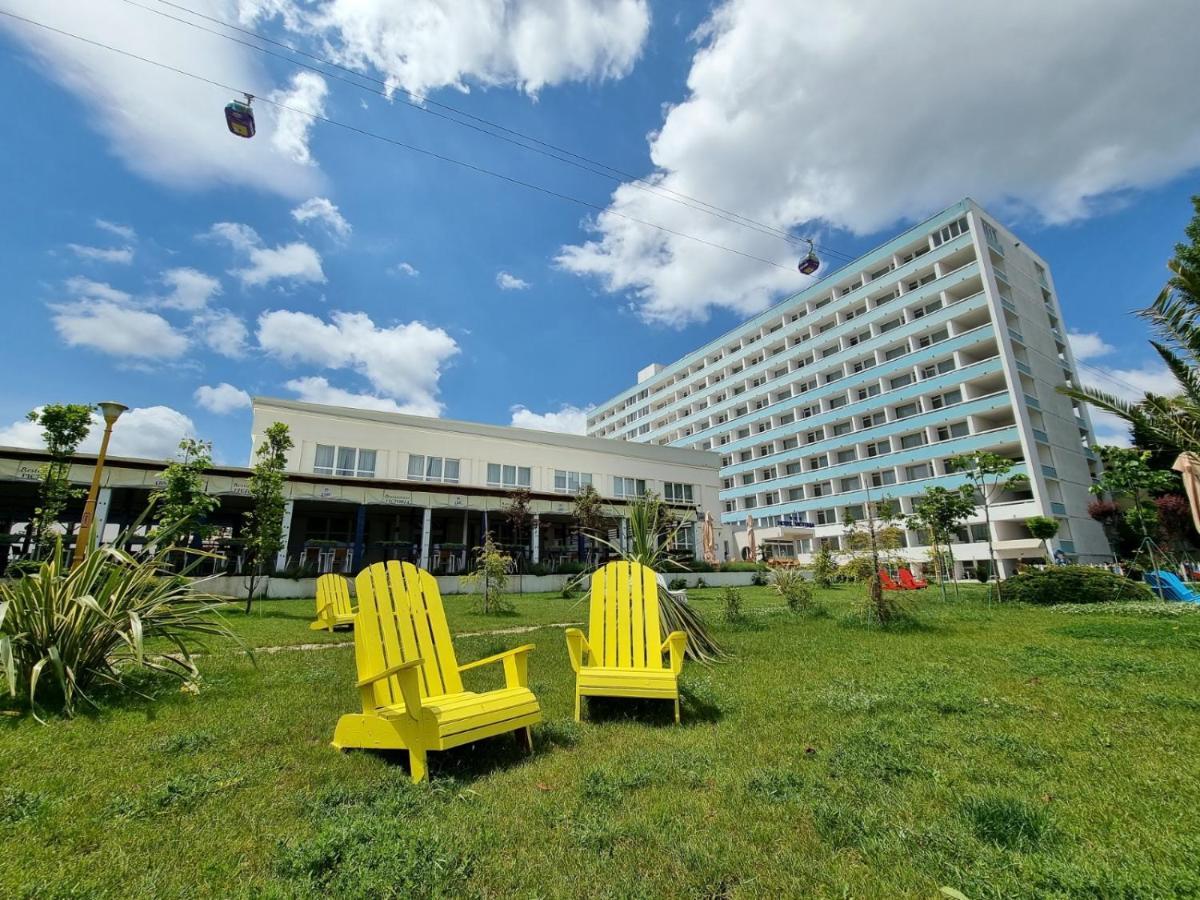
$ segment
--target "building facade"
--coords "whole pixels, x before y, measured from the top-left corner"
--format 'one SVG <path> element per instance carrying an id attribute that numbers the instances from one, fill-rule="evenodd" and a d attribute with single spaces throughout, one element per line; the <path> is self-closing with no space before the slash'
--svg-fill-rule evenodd
<path id="1" fill-rule="evenodd" d="M 490 531 L 523 563 L 551 567 L 562 561 L 579 562 L 586 551 L 576 532 L 573 510 L 574 497 L 585 484 L 599 492 L 615 523 L 609 538 L 618 545 L 626 539 L 624 504 L 650 490 L 660 495 L 688 525 L 679 531 L 674 551 L 683 558 L 699 555 L 703 513 L 719 514 L 719 454 L 691 449 L 645 445 L 524 429 L 353 409 L 266 398 L 253 399 L 253 447 L 257 447 L 265 429 L 276 421 L 287 425 L 294 444 L 288 458 L 289 482 L 301 478 L 310 484 L 303 507 L 287 506 L 288 555 L 318 557 L 314 549 L 346 547 L 350 569 L 374 559 L 404 556 L 436 571 L 460 572 L 467 564 L 469 550 L 481 543 L 483 533 Z M 529 491 L 531 520 L 528 528 L 514 534 L 503 511 L 518 488 Z"/>
<path id="2" fill-rule="evenodd" d="M 967 479 L 948 465 L 952 457 L 977 451 L 992 451 L 1016 462 L 1012 473 L 1027 475 L 1027 485 L 993 498 L 991 531 L 1001 566 L 1010 573 L 1019 561 L 1042 561 L 1042 547 L 1023 523 L 1033 515 L 1054 516 L 1061 526 L 1053 547 L 1082 562 L 1104 562 L 1112 557 L 1101 527 L 1087 516 L 1088 490 L 1099 471 L 1088 410 L 1055 391 L 1059 385 L 1080 383 L 1048 264 L 968 198 L 912 228 L 669 366 L 653 365 L 639 372 L 637 384 L 596 408 L 587 421 L 589 435 L 720 453 L 721 519 L 744 550 L 746 520 L 753 519 L 759 543 L 775 554 L 807 561 L 820 545 L 843 549 L 846 519 L 862 519 L 866 504 L 889 496 L 906 515 L 927 486 L 957 487 Z M 983 509 L 958 534 L 959 574 L 971 574 L 988 555 Z M 930 559 L 925 536 L 907 528 L 901 555 L 917 564 Z"/>

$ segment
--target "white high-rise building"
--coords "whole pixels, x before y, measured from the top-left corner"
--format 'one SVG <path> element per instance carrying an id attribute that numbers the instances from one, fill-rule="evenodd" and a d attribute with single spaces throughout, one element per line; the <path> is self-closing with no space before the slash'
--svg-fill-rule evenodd
<path id="1" fill-rule="evenodd" d="M 1053 547 L 1084 563 L 1111 559 L 1102 527 L 1088 517 L 1089 488 L 1098 471 L 1088 411 L 1055 390 L 1079 381 L 1048 264 L 968 198 L 891 240 L 669 366 L 651 365 L 639 372 L 637 384 L 596 408 L 588 421 L 589 435 L 715 451 L 721 454 L 721 520 L 735 529 L 732 546 L 718 548 L 731 557 L 745 552 L 745 520 L 753 517 L 758 541 L 772 554 L 808 560 L 821 542 L 838 551 L 846 537 L 845 518 L 861 519 L 867 502 L 890 496 L 906 515 L 927 486 L 955 487 L 967 481 L 947 463 L 955 455 L 987 450 L 1015 460 L 1028 485 L 993 498 L 991 527 L 999 560 L 1008 573 L 1022 560 L 1041 562 L 1044 550 L 1024 524 L 1031 515 L 1054 516 L 1061 522 Z M 971 574 L 988 556 L 983 509 L 962 528 L 955 550 L 961 574 Z M 919 563 L 930 559 L 924 535 L 907 529 L 902 556 Z"/>

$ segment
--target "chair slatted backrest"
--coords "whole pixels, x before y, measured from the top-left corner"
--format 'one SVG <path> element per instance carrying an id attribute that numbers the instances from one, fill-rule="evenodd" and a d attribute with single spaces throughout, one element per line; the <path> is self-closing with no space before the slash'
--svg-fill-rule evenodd
<path id="1" fill-rule="evenodd" d="M 437 583 L 429 573 L 407 562 L 390 561 L 371 565 L 357 574 L 356 584 L 359 606 L 355 632 L 356 661 L 360 679 L 418 657 L 424 660 L 418 675 L 422 697 L 432 697 L 463 692 L 463 688 Z M 403 700 L 397 677 L 377 681 L 374 689 L 377 703 L 381 706 L 400 704 Z"/>
<path id="2" fill-rule="evenodd" d="M 354 614 L 347 578 L 337 574 L 327 574 L 319 577 L 317 583 L 317 605 L 322 614 L 331 613 L 336 616 L 349 616 Z M 327 604 L 329 608 L 325 610 Z"/>
<path id="3" fill-rule="evenodd" d="M 663 669 L 657 584 L 655 572 L 637 562 L 611 562 L 594 573 L 591 582 L 589 641 L 593 656 L 593 666 L 659 670 Z"/>

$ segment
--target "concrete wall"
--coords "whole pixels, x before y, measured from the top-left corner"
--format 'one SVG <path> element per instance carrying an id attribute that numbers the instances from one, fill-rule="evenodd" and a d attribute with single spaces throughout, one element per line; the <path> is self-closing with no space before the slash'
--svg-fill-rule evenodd
<path id="1" fill-rule="evenodd" d="M 561 575 L 532 576 L 525 575 L 511 577 L 508 593 L 537 593 L 561 591 L 566 581 L 577 576 Z M 270 578 L 266 597 L 273 598 L 315 597 L 316 578 L 296 579 Z M 727 572 L 723 573 L 690 573 L 683 576 L 669 575 L 668 580 L 677 577 L 685 577 L 689 587 L 694 587 L 700 578 L 710 587 L 747 586 L 751 584 L 754 572 Z M 222 577 L 195 580 L 199 589 L 224 597 L 244 599 L 246 595 L 246 579 L 242 577 Z M 459 576 L 441 576 L 436 578 L 442 595 L 456 595 L 470 593 L 462 584 Z M 264 596 L 260 586 L 259 597 Z"/>

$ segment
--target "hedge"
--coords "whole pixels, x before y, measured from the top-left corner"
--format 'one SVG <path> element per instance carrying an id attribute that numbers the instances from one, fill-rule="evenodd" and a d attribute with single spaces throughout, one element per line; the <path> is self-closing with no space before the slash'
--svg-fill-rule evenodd
<path id="1" fill-rule="evenodd" d="M 1005 600 L 1041 605 L 1097 603 L 1115 600 L 1153 600 L 1154 596 L 1145 584 L 1112 573 L 1105 569 L 1082 566 L 1053 566 L 1038 570 L 1030 570 L 1008 578 L 1003 582 L 1002 595 Z"/>

